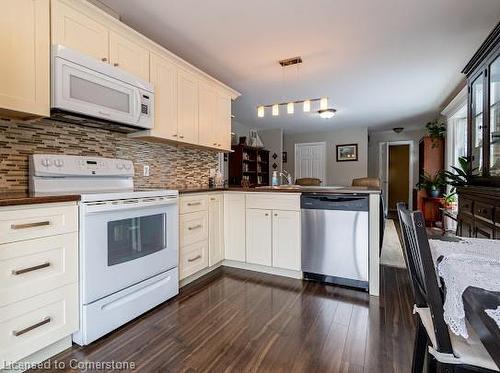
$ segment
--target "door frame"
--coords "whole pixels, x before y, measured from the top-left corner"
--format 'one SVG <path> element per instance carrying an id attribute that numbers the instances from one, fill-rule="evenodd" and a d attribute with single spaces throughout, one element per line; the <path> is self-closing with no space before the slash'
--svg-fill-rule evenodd
<path id="1" fill-rule="evenodd" d="M 388 183 L 389 175 L 389 150 L 390 146 L 409 145 L 409 179 L 408 186 L 409 192 L 408 203 L 408 207 L 412 209 L 413 203 L 413 187 L 414 179 L 413 181 L 414 163 L 414 140 L 403 140 L 399 141 L 395 141 L 379 142 L 379 177 L 382 184 L 382 188 L 385 192 L 385 197 L 386 201 L 385 206 L 385 213 L 387 213 L 389 206 L 389 187 Z M 383 146 L 387 146 L 387 155 L 385 165 L 382 158 L 382 150 Z M 387 179 L 387 183 L 386 184 L 382 178 L 384 168 Z"/>
<path id="2" fill-rule="evenodd" d="M 298 170 L 297 153 L 298 147 L 303 146 L 314 146 L 321 145 L 323 149 L 323 168 L 322 173 L 323 175 L 322 180 L 322 184 L 324 185 L 328 185 L 327 180 L 326 168 L 328 167 L 326 166 L 327 160 L 327 151 L 326 153 L 327 143 L 325 142 L 310 142 L 308 143 L 298 143 L 294 144 L 294 175 L 296 180 L 297 178 Z"/>

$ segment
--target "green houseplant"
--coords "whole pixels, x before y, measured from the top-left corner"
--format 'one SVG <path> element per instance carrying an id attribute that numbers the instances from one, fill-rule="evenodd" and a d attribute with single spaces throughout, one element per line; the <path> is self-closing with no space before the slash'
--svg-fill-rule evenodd
<path id="1" fill-rule="evenodd" d="M 417 186 L 420 190 L 425 190 L 431 197 L 435 198 L 439 197 L 442 192 L 443 187 L 446 186 L 446 180 L 443 171 L 438 171 L 436 174 L 432 175 L 426 172 L 421 175 L 420 180 Z"/>
<path id="2" fill-rule="evenodd" d="M 472 178 L 477 175 L 478 168 L 473 168 L 472 163 L 467 157 L 462 157 L 458 158 L 459 167 L 452 166 L 452 171 L 444 171 L 444 176 L 448 185 L 452 186 L 453 191 L 456 187 L 460 187 L 471 184 Z"/>
<path id="3" fill-rule="evenodd" d="M 428 122 L 426 125 L 426 129 L 428 133 L 428 134 L 432 139 L 432 146 L 433 148 L 437 146 L 438 146 L 438 144 L 437 140 L 444 137 L 444 135 L 446 131 L 446 126 L 444 123 L 440 123 L 437 121 L 433 121 L 435 122 Z"/>

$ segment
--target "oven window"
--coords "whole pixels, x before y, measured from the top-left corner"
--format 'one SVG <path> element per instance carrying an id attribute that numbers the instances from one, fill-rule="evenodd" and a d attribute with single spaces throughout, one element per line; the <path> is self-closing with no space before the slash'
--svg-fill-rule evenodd
<path id="1" fill-rule="evenodd" d="M 129 261 L 157 252 L 165 248 L 166 244 L 166 214 L 158 214 L 154 215 L 113 221 L 108 222 L 108 266 L 110 266 Z"/>
<path id="2" fill-rule="evenodd" d="M 130 111 L 129 101 L 130 95 L 116 90 L 73 75 L 70 75 L 70 97 L 75 99 L 127 113 Z"/>

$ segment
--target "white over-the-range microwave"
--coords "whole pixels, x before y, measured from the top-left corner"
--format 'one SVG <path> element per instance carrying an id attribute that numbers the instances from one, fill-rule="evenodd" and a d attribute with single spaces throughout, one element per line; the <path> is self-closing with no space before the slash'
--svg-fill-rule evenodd
<path id="1" fill-rule="evenodd" d="M 154 90 L 153 85 L 107 63 L 101 62 L 72 49 L 59 45 L 53 45 L 52 53 L 51 116 L 58 119 L 83 124 L 115 123 L 139 129 L 151 129 L 154 125 Z"/>

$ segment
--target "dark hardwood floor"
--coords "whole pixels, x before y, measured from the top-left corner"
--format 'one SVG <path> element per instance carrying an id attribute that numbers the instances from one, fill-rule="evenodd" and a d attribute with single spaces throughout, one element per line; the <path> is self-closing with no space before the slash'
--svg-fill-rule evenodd
<path id="1" fill-rule="evenodd" d="M 116 331 L 86 347 L 73 347 L 54 357 L 51 361 L 65 362 L 67 367 L 72 359 L 80 361 L 133 361 L 137 372 L 222 372 L 226 371 L 243 372 L 410 372 L 415 325 L 411 310 L 411 292 L 406 270 L 387 267 L 381 267 L 381 297 L 372 297 L 361 291 L 228 268 L 220 268 L 207 277 L 185 287 L 176 298 L 163 304 Z"/>

